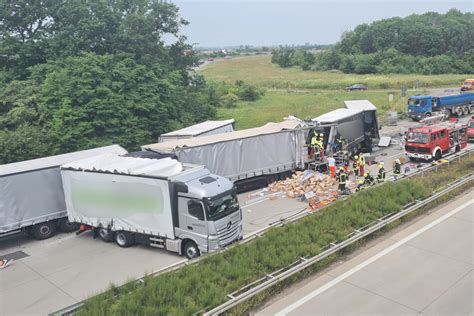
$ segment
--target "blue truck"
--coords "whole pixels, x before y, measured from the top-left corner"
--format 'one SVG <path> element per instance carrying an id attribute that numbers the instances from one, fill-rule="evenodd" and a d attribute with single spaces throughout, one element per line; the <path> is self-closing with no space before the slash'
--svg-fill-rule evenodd
<path id="1" fill-rule="evenodd" d="M 463 94 L 451 95 L 435 97 L 423 95 L 424 96 L 413 96 L 408 99 L 408 115 L 414 120 L 419 120 L 430 117 L 436 114 L 444 114 L 448 116 L 453 115 L 461 116 L 473 113 L 474 109 L 474 93 L 465 93 Z"/>

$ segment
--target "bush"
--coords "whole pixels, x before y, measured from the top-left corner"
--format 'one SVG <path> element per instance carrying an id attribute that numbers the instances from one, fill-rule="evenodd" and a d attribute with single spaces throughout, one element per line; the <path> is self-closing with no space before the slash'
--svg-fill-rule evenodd
<path id="1" fill-rule="evenodd" d="M 239 97 L 235 94 L 231 92 L 227 93 L 227 94 L 220 97 L 220 100 L 223 106 L 227 108 L 232 108 L 236 107 L 238 100 L 239 102 Z"/>

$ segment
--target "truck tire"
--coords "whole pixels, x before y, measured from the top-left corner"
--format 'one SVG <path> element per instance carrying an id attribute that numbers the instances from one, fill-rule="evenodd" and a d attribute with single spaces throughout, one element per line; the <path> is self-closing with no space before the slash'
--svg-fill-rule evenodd
<path id="1" fill-rule="evenodd" d="M 425 119 L 431 117 L 431 113 L 429 112 L 427 112 L 424 117 Z"/>
<path id="2" fill-rule="evenodd" d="M 105 241 L 103 242 L 108 242 L 112 241 L 113 237 L 113 232 L 109 229 L 101 227 L 101 228 L 98 229 L 98 234 L 101 240 Z"/>
<path id="3" fill-rule="evenodd" d="M 50 222 L 45 222 L 34 225 L 32 229 L 32 233 L 34 238 L 38 240 L 43 240 L 51 237 L 55 235 L 56 231 L 56 223 L 52 221 L 48 221 Z"/>
<path id="4" fill-rule="evenodd" d="M 68 218 L 62 218 L 59 222 L 59 228 L 62 232 L 66 232 L 66 233 L 74 231 L 78 229 L 79 228 L 77 223 L 73 223 L 69 222 Z"/>
<path id="5" fill-rule="evenodd" d="M 440 160 L 442 158 L 442 154 L 440 150 L 437 150 L 435 154 L 434 159 L 436 161 Z"/>
<path id="6" fill-rule="evenodd" d="M 470 112 L 468 107 L 467 106 L 463 108 L 463 115 L 468 115 L 469 113 Z"/>
<path id="7" fill-rule="evenodd" d="M 120 247 L 125 248 L 132 246 L 134 243 L 134 238 L 132 234 L 128 232 L 124 231 L 119 231 L 115 233 L 115 240 L 116 244 Z"/>
<path id="8" fill-rule="evenodd" d="M 187 241 L 184 246 L 183 249 L 183 251 L 185 255 L 188 259 L 192 259 L 197 257 L 200 256 L 200 252 L 195 242 L 191 241 Z"/>

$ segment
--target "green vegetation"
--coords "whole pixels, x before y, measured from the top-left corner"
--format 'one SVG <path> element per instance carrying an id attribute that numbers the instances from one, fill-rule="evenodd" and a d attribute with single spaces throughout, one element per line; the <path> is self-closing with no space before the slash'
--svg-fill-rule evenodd
<path id="1" fill-rule="evenodd" d="M 116 143 L 124 146 L 128 149 L 138 149 L 140 145 L 152 142 L 162 133 L 215 117 L 216 105 L 211 102 L 208 87 L 202 76 L 196 76 L 190 70 L 197 63 L 197 58 L 185 38 L 179 34 L 181 26 L 188 24 L 179 16 L 177 6 L 157 0 L 115 1 L 42 1 L 18 0 L 14 1 L 0 1 L 0 66 L 0 164 Z M 176 37 L 176 42 L 168 44 L 164 41 L 165 37 Z"/>
<path id="2" fill-rule="evenodd" d="M 474 74 L 424 75 L 402 74 L 389 74 L 391 75 L 377 74 L 360 75 L 354 74 L 345 74 L 340 71 L 302 71 L 299 67 L 283 68 L 271 63 L 271 57 L 267 55 L 259 56 L 242 57 L 226 60 L 217 61 L 204 67 L 200 72 L 208 80 L 232 83 L 238 80 L 254 84 L 260 87 L 272 89 L 291 89 L 289 90 L 312 89 L 339 90 L 354 84 L 359 83 L 368 85 L 369 90 L 376 89 L 393 89 L 399 92 L 400 86 L 404 85 L 410 88 L 414 87 L 418 79 L 421 88 L 445 87 L 447 86 L 458 87 L 466 78 L 474 76 Z M 356 93 L 354 93 L 354 98 L 358 98 Z"/>
<path id="3" fill-rule="evenodd" d="M 324 209 L 301 220 L 269 231 L 264 236 L 246 244 L 234 247 L 223 253 L 212 255 L 193 265 L 182 268 L 175 272 L 164 274 L 155 278 L 147 278 L 144 284 L 130 283 L 121 288 L 114 288 L 89 300 L 78 314 L 83 315 L 113 315 L 118 314 L 155 315 L 189 315 L 224 302 L 227 294 L 237 290 L 245 285 L 293 262 L 303 256 L 312 256 L 318 254 L 330 242 L 337 242 L 345 239 L 354 229 L 362 227 L 387 214 L 401 210 L 404 205 L 424 197 L 434 189 L 443 185 L 455 178 L 474 170 L 474 159 L 470 157 L 462 161 L 440 168 L 438 172 L 433 172 L 422 178 L 386 184 L 354 195 L 348 200 L 337 202 Z M 338 257 L 333 256 L 324 261 L 327 264 Z M 242 314 L 242 309 L 235 314 Z"/>
<path id="4" fill-rule="evenodd" d="M 420 15 L 411 15 L 405 18 L 398 17 L 376 21 L 369 25 L 361 24 L 352 31 L 343 34 L 340 41 L 332 48 L 314 55 L 302 49 L 285 48 L 274 50 L 272 54 L 272 62 L 284 67 L 299 66 L 304 70 L 325 70 L 338 69 L 346 73 L 368 74 L 373 73 L 411 73 L 434 74 L 459 73 L 471 72 L 474 67 L 474 39 L 472 33 L 474 26 L 474 14 L 461 12 L 454 9 L 444 14 L 431 12 Z"/>
<path id="5" fill-rule="evenodd" d="M 255 102 L 238 102 L 236 106 L 232 108 L 219 108 L 217 116 L 220 119 L 235 118 L 238 129 L 242 129 L 255 127 L 263 125 L 268 122 L 278 122 L 288 115 L 293 115 L 302 119 L 315 117 L 337 108 L 343 107 L 343 100 L 360 99 L 368 99 L 374 104 L 378 106 L 379 112 L 383 112 L 390 109 L 400 111 L 406 108 L 396 90 L 380 91 L 372 91 L 350 92 L 329 90 L 319 91 L 300 91 L 296 92 L 288 91 L 276 91 L 268 90 L 265 95 Z M 394 102 L 389 102 L 388 94 L 394 94 Z"/>
<path id="6" fill-rule="evenodd" d="M 239 80 L 267 89 L 266 93 L 255 102 L 235 102 L 230 108 L 222 107 L 218 108 L 217 117 L 221 119 L 235 118 L 238 129 L 260 126 L 270 121 L 280 121 L 284 117 L 292 115 L 302 118 L 313 117 L 343 106 L 343 100 L 360 99 L 367 99 L 377 106 L 380 115 L 389 110 L 404 111 L 406 106 L 402 101 L 400 94 L 400 86 L 404 85 L 413 90 L 418 79 L 422 93 L 430 88 L 444 86 L 458 87 L 464 79 L 474 75 L 409 75 L 405 74 L 389 75 L 374 74 L 368 75 L 346 74 L 339 71 L 302 71 L 299 67 L 283 68 L 271 63 L 271 56 L 253 56 L 217 61 L 204 67 L 201 72 L 212 85 L 219 86 L 223 82 L 231 84 Z M 356 83 L 366 84 L 370 90 L 349 92 L 341 89 Z M 389 94 L 393 94 L 394 98 L 393 102 L 389 102 Z"/>

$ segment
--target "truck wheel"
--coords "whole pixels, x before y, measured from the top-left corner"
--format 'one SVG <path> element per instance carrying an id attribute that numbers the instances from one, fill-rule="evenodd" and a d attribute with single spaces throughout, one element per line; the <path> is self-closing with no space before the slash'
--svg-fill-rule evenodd
<path id="1" fill-rule="evenodd" d="M 33 226 L 32 231 L 32 233 L 35 239 L 39 240 L 43 240 L 52 237 L 56 232 L 56 223 L 51 221 L 50 222 L 46 222 L 37 224 Z"/>
<path id="2" fill-rule="evenodd" d="M 134 244 L 134 239 L 132 234 L 128 232 L 122 231 L 120 231 L 115 233 L 115 241 L 117 245 L 123 248 L 131 247 L 130 246 Z"/>
<path id="3" fill-rule="evenodd" d="M 440 150 L 437 150 L 435 154 L 434 159 L 437 161 L 441 159 L 442 158 L 442 154 Z"/>
<path id="4" fill-rule="evenodd" d="M 469 108 L 468 107 L 464 107 L 463 110 L 463 115 L 468 115 L 469 113 Z"/>
<path id="5" fill-rule="evenodd" d="M 427 118 L 431 117 L 431 113 L 427 112 L 429 113 L 426 113 L 424 118 L 426 119 Z"/>
<path id="6" fill-rule="evenodd" d="M 99 228 L 98 232 L 99 236 L 103 241 L 108 242 L 112 241 L 113 234 L 112 231 L 106 228 Z"/>
<path id="7" fill-rule="evenodd" d="M 198 247 L 197 247 L 196 243 L 192 241 L 188 241 L 184 246 L 184 252 L 185 256 L 189 259 L 192 259 L 196 257 L 200 256 L 200 252 Z"/>
<path id="8" fill-rule="evenodd" d="M 459 152 L 461 150 L 460 145 L 457 145 L 455 148 L 455 152 Z"/>
<path id="9" fill-rule="evenodd" d="M 74 231 L 78 229 L 79 228 L 77 223 L 72 223 L 67 219 L 69 218 L 64 218 L 59 221 L 59 228 L 62 232 L 66 232 L 66 233 Z"/>

